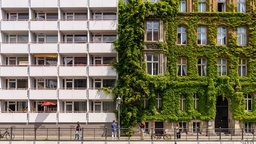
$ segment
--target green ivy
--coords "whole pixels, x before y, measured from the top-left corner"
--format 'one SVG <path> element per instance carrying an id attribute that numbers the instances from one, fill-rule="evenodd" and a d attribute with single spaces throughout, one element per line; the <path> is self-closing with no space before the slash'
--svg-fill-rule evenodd
<path id="1" fill-rule="evenodd" d="M 253 101 L 254 104 L 252 112 L 245 112 L 245 101 L 244 94 L 256 92 L 256 63 L 255 59 L 256 47 L 256 20 L 255 12 L 250 4 L 250 0 L 247 0 L 247 13 L 239 13 L 233 12 L 236 8 L 233 4 L 228 4 L 229 12 L 225 13 L 208 12 L 202 13 L 197 13 L 197 1 L 193 0 L 193 4 L 196 9 L 194 13 L 178 13 L 179 0 L 164 0 L 156 3 L 144 2 L 140 0 L 128 0 L 128 2 L 124 2 L 120 0 L 118 8 L 118 39 L 115 43 L 115 48 L 118 53 L 118 62 L 114 64 L 118 74 L 118 79 L 115 87 L 112 92 L 115 94 L 114 100 L 118 96 L 122 97 L 121 108 L 121 126 L 127 128 L 132 127 L 139 122 L 145 120 L 172 121 L 187 121 L 195 119 L 199 119 L 205 121 L 215 118 L 216 112 L 216 100 L 218 96 L 231 99 L 231 111 L 235 120 L 256 122 L 256 100 Z M 157 46 L 163 55 L 167 55 L 167 70 L 163 76 L 154 76 L 146 74 L 146 64 L 144 61 L 143 52 L 145 44 Z M 164 22 L 165 42 L 144 42 L 145 26 L 145 20 L 160 19 Z M 241 26 L 248 27 L 248 43 L 246 47 L 238 47 L 236 41 L 237 38 L 235 34 L 236 28 Z M 217 30 L 218 26 L 225 26 L 228 30 L 228 46 L 216 46 Z M 177 76 L 177 58 L 181 56 L 188 58 L 188 76 L 181 77 Z M 188 41 L 186 46 L 182 46 L 176 45 L 177 33 L 177 27 L 182 25 L 187 27 L 187 33 Z M 197 26 L 207 26 L 208 33 L 206 46 L 201 46 L 197 45 Z M 239 77 L 237 73 L 239 57 L 244 57 L 248 59 L 248 76 L 244 77 Z M 217 58 L 223 57 L 228 59 L 228 76 L 218 76 Z M 203 77 L 197 75 L 197 61 L 198 57 L 203 57 L 207 58 L 207 76 Z M 186 95 L 186 111 L 180 111 L 180 98 Z M 162 95 L 162 107 L 160 110 L 155 107 L 156 99 L 158 95 Z M 194 95 L 199 96 L 199 107 L 194 110 Z M 148 106 L 144 109 L 144 100 L 148 100 Z M 207 9 L 212 7 L 207 0 Z"/>

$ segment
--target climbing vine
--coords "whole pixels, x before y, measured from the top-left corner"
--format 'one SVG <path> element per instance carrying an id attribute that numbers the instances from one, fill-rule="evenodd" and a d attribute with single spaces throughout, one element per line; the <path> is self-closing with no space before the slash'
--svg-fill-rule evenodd
<path id="1" fill-rule="evenodd" d="M 234 119 L 242 121 L 251 121 L 256 122 L 256 100 L 253 98 L 253 111 L 249 112 L 245 112 L 245 94 L 256 92 L 256 64 L 255 60 L 256 44 L 256 17 L 254 9 L 249 0 L 247 0 L 248 13 L 240 13 L 234 12 L 236 8 L 233 4 L 228 4 L 228 13 L 209 12 L 203 13 L 197 13 L 197 0 L 193 0 L 194 7 L 196 8 L 195 12 L 189 13 L 178 13 L 179 0 L 164 0 L 154 3 L 137 0 L 129 0 L 126 2 L 120 0 L 118 8 L 118 39 L 115 43 L 115 49 L 118 53 L 118 62 L 113 64 L 117 71 L 118 75 L 118 79 L 116 85 L 113 90 L 114 101 L 118 95 L 122 98 L 121 107 L 121 126 L 127 128 L 132 127 L 142 120 L 173 121 L 187 121 L 197 119 L 207 121 L 215 118 L 217 96 L 231 99 L 231 110 Z M 156 46 L 159 52 L 167 57 L 165 74 L 161 75 L 153 76 L 146 73 L 146 65 L 143 53 L 145 49 L 145 45 L 152 45 Z M 144 42 L 145 28 L 145 21 L 154 19 L 163 21 L 164 38 L 163 42 Z M 227 46 L 220 46 L 216 45 L 217 30 L 218 26 L 223 26 L 228 29 L 227 38 Z M 188 71 L 187 76 L 177 76 L 177 59 L 180 57 L 186 57 L 188 61 Z M 243 47 L 237 45 L 236 29 L 241 26 L 247 28 L 247 45 Z M 203 46 L 197 45 L 197 26 L 203 26 L 207 27 L 207 45 Z M 176 44 L 178 26 L 185 26 L 187 29 L 187 44 L 183 46 Z M 228 76 L 219 76 L 217 62 L 219 56 L 228 59 Z M 238 62 L 240 57 L 248 59 L 248 75 L 243 77 L 238 76 Z M 207 76 L 198 76 L 197 59 L 201 57 L 207 58 Z M 182 96 L 186 96 L 185 110 L 180 110 L 180 101 Z M 159 110 L 156 105 L 156 99 L 161 96 L 162 106 Z M 195 94 L 199 99 L 199 103 L 198 108 L 194 109 L 194 100 Z M 207 4 L 207 8 L 211 8 L 214 6 Z"/>

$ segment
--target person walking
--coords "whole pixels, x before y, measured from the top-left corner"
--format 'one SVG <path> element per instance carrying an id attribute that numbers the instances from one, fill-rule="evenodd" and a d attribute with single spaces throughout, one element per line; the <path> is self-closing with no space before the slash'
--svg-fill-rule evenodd
<path id="1" fill-rule="evenodd" d="M 77 124 L 75 128 L 76 132 L 75 133 L 75 140 L 80 140 L 81 136 L 81 127 L 79 122 L 77 122 Z"/>
<path id="2" fill-rule="evenodd" d="M 144 140 L 144 136 L 145 128 L 145 124 L 146 123 L 142 122 L 140 124 L 140 130 L 141 140 Z"/>
<path id="3" fill-rule="evenodd" d="M 114 140 L 117 136 L 117 125 L 114 119 L 112 125 L 111 123 L 112 133 L 112 140 Z"/>

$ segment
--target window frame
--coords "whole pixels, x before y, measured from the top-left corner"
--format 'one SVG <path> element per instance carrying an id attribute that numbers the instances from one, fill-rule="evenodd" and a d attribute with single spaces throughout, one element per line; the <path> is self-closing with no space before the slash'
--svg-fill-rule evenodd
<path id="1" fill-rule="evenodd" d="M 146 21 L 146 35 L 145 33 L 146 39 L 144 40 L 151 42 L 156 42 L 160 40 L 160 22 L 155 20 L 156 21 L 152 20 L 154 21 Z M 157 37 L 155 37 L 155 33 L 157 33 Z M 151 37 L 152 38 L 149 38 L 149 34 Z M 157 25 L 155 28 L 155 24 Z"/>
<path id="2" fill-rule="evenodd" d="M 198 59 L 197 65 L 198 69 L 198 75 L 201 76 L 207 76 L 207 59 L 203 57 L 199 58 Z M 202 63 L 199 63 L 199 59 L 200 61 Z M 199 70 L 200 68 L 200 72 Z"/>
<path id="3" fill-rule="evenodd" d="M 237 27 L 237 42 L 238 46 L 246 46 L 247 44 L 247 29 L 244 27 Z"/>
<path id="4" fill-rule="evenodd" d="M 218 1 L 217 5 L 218 3 L 217 8 L 218 8 L 217 11 L 219 12 L 226 12 L 227 6 L 226 0 L 218 0 Z M 219 9 L 219 6 L 221 6 L 221 9 Z M 221 10 L 222 11 L 220 11 L 220 10 Z"/>
<path id="5" fill-rule="evenodd" d="M 159 75 L 160 73 L 160 55 L 155 53 L 146 53 L 146 64 L 147 74 L 154 75 Z M 149 71 L 149 66 L 150 64 L 151 72 L 149 72 Z M 149 62 L 148 58 L 151 57 L 151 59 Z M 154 59 L 157 58 L 157 60 Z"/>
<path id="6" fill-rule="evenodd" d="M 245 58 L 239 58 L 238 69 L 238 75 L 241 76 L 247 76 L 248 74 L 248 67 L 247 69 L 248 60 Z M 243 70 L 246 70 L 244 72 L 246 73 L 244 74 L 243 75 Z"/>
<path id="7" fill-rule="evenodd" d="M 228 59 L 224 58 L 218 58 L 218 70 L 219 76 L 227 76 L 228 74 Z M 224 68 L 226 68 L 226 72 L 224 71 L 223 73 Z M 224 62 L 225 59 L 225 64 Z"/>
<path id="8" fill-rule="evenodd" d="M 203 46 L 207 45 L 207 27 L 205 26 L 198 26 L 197 31 L 197 44 L 201 46 Z M 199 42 L 200 39 L 200 44 Z M 205 40 L 205 44 L 204 42 Z"/>
<path id="9" fill-rule="evenodd" d="M 180 0 L 179 11 L 180 12 L 187 12 L 187 4 L 186 0 Z"/>
<path id="10" fill-rule="evenodd" d="M 182 111 L 186 111 L 186 100 L 187 96 L 182 95 L 181 97 L 180 95 L 180 110 Z"/>
<path id="11" fill-rule="evenodd" d="M 187 27 L 183 26 L 178 26 L 177 33 L 177 45 L 186 45 L 187 43 Z"/>
<path id="12" fill-rule="evenodd" d="M 206 0 L 198 0 L 198 12 L 206 12 L 207 10 Z"/>
<path id="13" fill-rule="evenodd" d="M 178 76 L 187 76 L 188 70 L 188 64 L 187 66 L 188 62 L 187 58 L 183 57 L 179 57 L 178 59 L 177 66 L 177 70 Z M 183 68 L 185 68 L 185 70 L 183 73 Z M 179 71 L 180 69 L 180 73 L 179 75 Z M 180 60 L 180 64 L 179 62 Z M 184 62 L 186 63 L 183 63 Z"/>
<path id="14" fill-rule="evenodd" d="M 226 46 L 227 44 L 227 29 L 228 28 L 221 26 L 218 27 L 217 36 L 217 45 L 222 46 Z"/>
<path id="15" fill-rule="evenodd" d="M 247 112 L 251 112 L 253 109 L 253 98 L 251 94 L 246 94 L 245 96 L 246 104 L 245 111 Z"/>
<path id="16" fill-rule="evenodd" d="M 241 12 L 242 13 L 246 12 L 246 1 L 244 0 L 237 0 L 237 12 Z"/>

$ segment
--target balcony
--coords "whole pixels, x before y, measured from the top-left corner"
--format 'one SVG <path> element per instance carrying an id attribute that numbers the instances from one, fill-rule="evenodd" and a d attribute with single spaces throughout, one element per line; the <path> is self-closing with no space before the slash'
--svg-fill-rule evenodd
<path id="1" fill-rule="evenodd" d="M 28 53 L 28 44 L 20 43 L 2 43 L 1 46 L 1 53 L 12 53 L 14 54 L 23 53 L 23 54 L 26 53 L 24 54 Z"/>
<path id="2" fill-rule="evenodd" d="M 82 100 L 81 99 L 85 100 L 87 97 L 87 90 L 75 89 L 67 90 L 61 89 L 63 90 L 59 90 L 59 99 L 66 99 L 73 100 L 78 99 Z"/>
<path id="3" fill-rule="evenodd" d="M 58 0 L 31 0 L 31 7 L 34 8 L 32 7 L 38 8 L 45 7 L 49 8 L 50 7 L 54 7 L 54 8 L 58 7 Z"/>
<path id="4" fill-rule="evenodd" d="M 34 89 L 29 91 L 30 99 L 37 100 L 46 100 L 44 99 L 51 100 L 56 100 L 57 98 L 57 90 L 51 89 Z"/>
<path id="5" fill-rule="evenodd" d="M 1 7 L 4 8 L 28 8 L 29 6 L 29 0 L 19 0 L 19 2 L 12 0 L 2 0 L 1 3 Z"/>
<path id="6" fill-rule="evenodd" d="M 1 66 L 0 69 L 0 76 L 26 76 L 24 77 L 28 76 L 28 67 L 26 66 L 18 66 L 14 65 L 16 66 Z"/>
<path id="7" fill-rule="evenodd" d="M 59 113 L 59 122 L 62 123 L 77 123 L 78 120 L 80 123 L 85 123 L 87 122 L 86 117 L 86 113 Z"/>
<path id="8" fill-rule="evenodd" d="M 1 24 L 1 29 L 3 30 L 18 31 L 22 31 L 20 30 L 27 31 L 28 31 L 29 27 L 28 25 L 28 21 L 2 21 Z"/>
<path id="9" fill-rule="evenodd" d="M 30 69 L 30 76 L 41 76 L 39 77 L 44 76 L 55 76 L 56 78 L 57 74 L 57 67 L 55 66 L 31 66 Z"/>
<path id="10" fill-rule="evenodd" d="M 91 99 L 98 100 L 96 99 L 100 100 L 111 99 L 112 100 L 113 99 L 112 96 L 113 95 L 107 94 L 103 91 L 95 90 L 89 90 L 89 99 Z"/>
<path id="11" fill-rule="evenodd" d="M 54 43 L 46 43 L 40 44 L 34 43 L 30 45 L 30 53 L 58 53 L 58 44 Z"/>
<path id="12" fill-rule="evenodd" d="M 87 22 L 86 20 L 82 20 L 80 21 L 60 21 L 60 30 L 79 30 L 83 31 L 87 30 L 88 27 Z"/>
<path id="13" fill-rule="evenodd" d="M 57 121 L 57 114 L 55 113 L 30 113 L 29 116 L 29 122 L 34 123 L 42 123 L 40 122 L 45 123 L 56 123 Z"/>
<path id="14" fill-rule="evenodd" d="M 62 53 L 87 53 L 87 44 L 85 43 L 63 43 L 59 44 L 60 47 L 59 52 Z"/>
<path id="15" fill-rule="evenodd" d="M 114 49 L 114 44 L 112 43 L 90 43 L 88 47 L 89 47 L 89 53 L 114 53 L 112 52 L 116 53 L 116 51 Z"/>
<path id="16" fill-rule="evenodd" d="M 104 0 L 91 0 L 89 1 L 90 5 L 89 7 L 117 7 L 118 1 L 119 0 L 106 0 L 108 1 Z"/>
<path id="17" fill-rule="evenodd" d="M 30 28 L 31 30 L 38 31 L 48 31 L 52 30 L 53 31 L 57 31 L 58 29 L 58 22 L 56 21 L 31 21 Z"/>
<path id="18" fill-rule="evenodd" d="M 27 90 L 23 89 L 18 90 L 16 89 L 1 89 L 0 91 L 0 95 L 1 97 L 0 98 L 6 100 L 26 100 L 28 99 L 27 94 Z"/>
<path id="19" fill-rule="evenodd" d="M 88 0 L 76 0 L 75 2 L 71 0 L 60 0 L 60 7 L 69 7 L 67 8 L 72 7 L 72 8 L 75 7 L 87 7 L 88 5 Z"/>
<path id="20" fill-rule="evenodd" d="M 60 66 L 59 69 L 59 76 L 87 76 L 87 67 L 85 66 Z"/>
<path id="21" fill-rule="evenodd" d="M 116 72 L 114 68 L 111 66 L 89 66 L 89 71 L 88 75 L 93 76 L 116 76 Z"/>
<path id="22" fill-rule="evenodd" d="M 90 20 L 89 23 L 89 29 L 92 30 L 117 30 L 117 20 Z"/>
<path id="23" fill-rule="evenodd" d="M 8 124 L 13 123 L 27 123 L 27 113 L 0 113 L 0 118 L 1 116 L 0 123 L 10 123 Z"/>
<path id="24" fill-rule="evenodd" d="M 90 123 L 105 122 L 103 123 L 110 122 L 111 122 L 116 119 L 115 114 L 113 113 L 87 113 L 89 114 L 88 121 Z"/>

